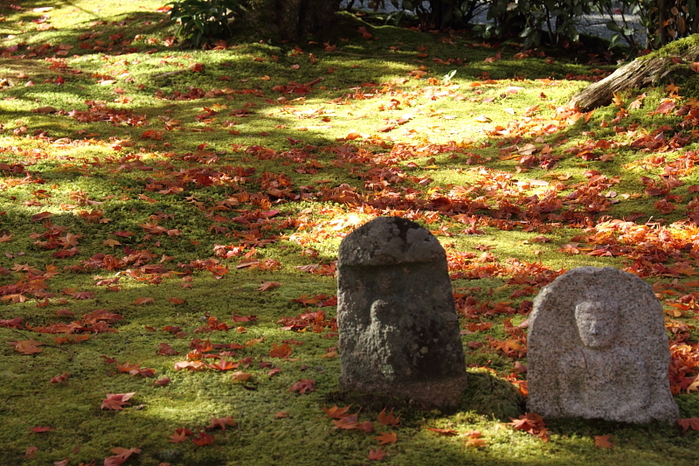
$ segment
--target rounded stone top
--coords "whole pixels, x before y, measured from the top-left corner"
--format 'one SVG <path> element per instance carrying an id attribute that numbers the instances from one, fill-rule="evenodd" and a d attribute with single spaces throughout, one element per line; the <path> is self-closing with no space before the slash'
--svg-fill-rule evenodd
<path id="1" fill-rule="evenodd" d="M 360 227 L 344 238 L 339 247 L 338 260 L 338 266 L 383 266 L 410 263 L 420 263 L 446 260 L 446 255 L 444 250 L 437 239 L 428 231 L 415 222 L 399 217 L 378 217 Z"/>
<path id="2" fill-rule="evenodd" d="M 580 267 L 567 272 L 542 289 L 534 301 L 534 308 L 529 317 L 529 337 L 530 347 L 541 338 L 546 339 L 549 353 L 581 345 L 606 347 L 604 340 L 613 338 L 616 343 L 625 346 L 648 344 L 648 340 L 667 341 L 664 328 L 662 306 L 654 294 L 651 286 L 635 275 L 612 267 Z"/>

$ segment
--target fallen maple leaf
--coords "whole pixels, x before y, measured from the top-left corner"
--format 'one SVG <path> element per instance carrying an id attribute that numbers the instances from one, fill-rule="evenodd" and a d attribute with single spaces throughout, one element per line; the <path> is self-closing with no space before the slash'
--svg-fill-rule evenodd
<path id="1" fill-rule="evenodd" d="M 429 430 L 438 434 L 446 436 L 454 436 L 458 434 L 459 433 L 455 430 L 450 429 L 432 428 L 427 428 L 427 430 Z"/>
<path id="2" fill-rule="evenodd" d="M 677 422 L 683 429 L 683 431 L 687 431 L 690 427 L 693 430 L 699 431 L 699 418 L 695 417 L 692 418 L 678 419 L 677 418 Z"/>
<path id="3" fill-rule="evenodd" d="M 292 352 L 292 348 L 284 342 L 282 345 L 278 346 L 275 344 L 273 344 L 273 349 L 269 352 L 270 357 L 281 358 L 287 358 Z"/>
<path id="4" fill-rule="evenodd" d="M 159 349 L 157 353 L 157 354 L 162 355 L 175 355 L 179 354 L 179 352 L 173 349 L 168 343 L 164 342 L 159 344 Z"/>
<path id="5" fill-rule="evenodd" d="M 107 394 L 101 405 L 101 409 L 119 410 L 123 410 L 123 406 L 128 405 L 127 401 L 136 393 L 131 391 L 131 393 L 119 394 Z"/>
<path id="6" fill-rule="evenodd" d="M 37 427 L 32 427 L 30 430 L 35 433 L 41 433 L 46 432 L 53 431 L 56 429 L 46 426 L 35 426 Z"/>
<path id="7" fill-rule="evenodd" d="M 375 450 L 374 449 L 370 449 L 369 453 L 367 457 L 367 458 L 371 460 L 380 461 L 386 456 L 386 452 L 382 451 L 380 447 Z"/>
<path id="8" fill-rule="evenodd" d="M 137 448 L 133 448 L 127 449 L 119 447 L 116 447 L 111 450 L 116 455 L 106 458 L 104 461 L 104 466 L 119 466 L 126 462 L 132 454 L 138 454 L 142 451 Z"/>
<path id="9" fill-rule="evenodd" d="M 214 429 L 218 427 L 225 431 L 226 426 L 235 426 L 236 424 L 231 415 L 226 417 L 218 418 L 212 418 L 210 425 L 206 426 L 206 429 Z"/>
<path id="10" fill-rule="evenodd" d="M 343 408 L 339 408 L 338 406 L 334 406 L 331 408 L 322 407 L 323 411 L 330 417 L 335 419 L 339 419 L 350 416 L 347 412 L 350 409 L 352 405 L 349 405 Z"/>
<path id="11" fill-rule="evenodd" d="M 466 441 L 466 446 L 468 447 L 472 447 L 481 448 L 487 446 L 486 440 L 481 438 L 468 438 Z"/>
<path id="12" fill-rule="evenodd" d="M 197 446 L 202 446 L 212 444 L 214 443 L 215 437 L 205 432 L 200 432 L 198 437 L 193 437 L 192 440 Z"/>
<path id="13" fill-rule="evenodd" d="M 518 419 L 510 418 L 513 421 L 508 424 L 517 430 L 522 430 L 532 435 L 540 437 L 544 442 L 548 441 L 548 432 L 546 428 L 542 417 L 535 413 L 527 413 Z"/>
<path id="14" fill-rule="evenodd" d="M 266 291 L 282 286 L 282 284 L 278 282 L 274 282 L 266 281 L 268 282 L 263 282 L 257 290 L 260 291 Z"/>
<path id="15" fill-rule="evenodd" d="M 300 379 L 299 381 L 294 383 L 290 388 L 290 391 L 298 391 L 301 395 L 311 391 L 315 391 L 314 380 L 310 379 Z"/>
<path id="16" fill-rule="evenodd" d="M 50 383 L 53 384 L 60 383 L 64 383 L 70 375 L 66 372 L 64 372 L 64 373 L 58 376 L 56 376 L 50 379 Z"/>
<path id="17" fill-rule="evenodd" d="M 13 345 L 15 350 L 22 354 L 28 355 L 38 353 L 42 351 L 42 349 L 38 347 L 44 344 L 43 343 L 30 339 L 31 340 L 19 341 L 11 341 L 7 343 Z"/>
<path id="18" fill-rule="evenodd" d="M 174 434 L 169 436 L 170 440 L 168 441 L 171 443 L 180 443 L 186 441 L 186 438 L 193 435 L 193 432 L 188 429 L 184 428 L 179 428 L 175 430 Z"/>
<path id="19" fill-rule="evenodd" d="M 232 374 L 232 380 L 235 381 L 245 381 L 251 378 L 253 376 L 249 373 L 248 373 L 241 371 L 237 371 L 233 373 Z"/>
<path id="20" fill-rule="evenodd" d="M 33 215 L 31 218 L 31 220 L 35 222 L 43 220 L 52 216 L 52 213 L 50 212 L 41 212 L 41 213 Z"/>
<path id="21" fill-rule="evenodd" d="M 336 429 L 340 429 L 349 430 L 358 429 L 360 425 L 358 422 L 358 415 L 354 414 L 337 419 L 333 419 L 332 421 Z"/>
<path id="22" fill-rule="evenodd" d="M 205 67 L 204 64 L 200 63 L 193 63 L 188 67 L 191 71 L 195 72 L 199 72 L 203 71 Z"/>
<path id="23" fill-rule="evenodd" d="M 599 448 L 603 448 L 612 449 L 613 445 L 610 441 L 611 435 L 607 435 L 603 436 L 595 436 L 594 439 L 595 446 Z"/>
<path id="24" fill-rule="evenodd" d="M 142 139 L 161 140 L 163 139 L 163 133 L 159 131 L 151 129 L 152 130 L 147 130 L 143 133 L 142 134 L 140 138 Z"/>
<path id="25" fill-rule="evenodd" d="M 379 445 L 382 445 L 391 443 L 395 443 L 397 440 L 397 434 L 394 432 L 387 433 L 385 432 L 380 432 L 380 435 L 375 437 L 374 438 L 379 441 Z"/>
<path id="26" fill-rule="evenodd" d="M 222 371 L 226 371 L 238 368 L 240 364 L 229 361 L 226 361 L 225 357 L 222 357 L 216 364 L 212 364 L 208 365 L 209 368 Z"/>
<path id="27" fill-rule="evenodd" d="M 168 385 L 171 381 L 171 380 L 169 377 L 165 376 L 165 377 L 158 379 L 154 381 L 154 384 L 160 386 L 164 386 Z"/>
<path id="28" fill-rule="evenodd" d="M 388 426 L 392 426 L 397 427 L 400 422 L 400 416 L 394 418 L 393 411 L 387 414 L 385 408 L 379 413 L 378 420 L 381 425 Z"/>

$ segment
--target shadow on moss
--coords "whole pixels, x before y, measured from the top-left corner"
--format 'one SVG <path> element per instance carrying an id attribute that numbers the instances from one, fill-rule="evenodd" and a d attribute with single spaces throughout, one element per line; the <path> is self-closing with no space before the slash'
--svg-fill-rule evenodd
<path id="1" fill-rule="evenodd" d="M 509 421 L 509 418 L 518 418 L 525 410 L 525 399 L 512 384 L 505 380 L 494 376 L 486 370 L 472 369 L 468 371 L 468 382 L 461 403 L 455 408 L 438 410 L 446 415 L 458 412 L 472 412 L 503 421 Z M 412 416 L 410 412 L 422 412 L 418 417 L 422 418 L 424 412 L 431 409 L 405 398 L 385 393 L 363 393 L 351 391 L 338 391 L 330 394 L 325 398 L 328 404 L 342 406 L 350 405 L 359 406 L 365 411 L 378 412 L 384 409 L 402 414 L 408 422 Z"/>

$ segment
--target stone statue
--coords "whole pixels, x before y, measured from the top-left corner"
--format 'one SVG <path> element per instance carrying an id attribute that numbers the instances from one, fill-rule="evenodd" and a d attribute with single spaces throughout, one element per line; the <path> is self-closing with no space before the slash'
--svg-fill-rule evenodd
<path id="1" fill-rule="evenodd" d="M 600 268 L 582 267 L 568 272 L 544 288 L 536 298 L 529 322 L 528 355 L 528 409 L 545 417 L 578 417 L 642 423 L 654 420 L 669 421 L 676 419 L 680 415 L 669 388 L 668 370 L 670 354 L 661 305 L 653 293 L 651 287 L 636 276 L 611 267 Z"/>
<path id="2" fill-rule="evenodd" d="M 338 256 L 338 307 L 339 347 L 341 367 L 340 388 L 368 392 L 382 392 L 404 396 L 427 406 L 440 407 L 457 405 L 466 386 L 465 362 L 444 250 L 434 236 L 414 222 L 397 217 L 380 217 L 360 227 L 342 241 Z"/>

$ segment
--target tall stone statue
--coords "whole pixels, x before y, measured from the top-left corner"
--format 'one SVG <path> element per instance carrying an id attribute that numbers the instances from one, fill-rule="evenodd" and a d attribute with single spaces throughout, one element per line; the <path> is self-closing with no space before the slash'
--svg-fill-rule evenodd
<path id="1" fill-rule="evenodd" d="M 649 285 L 636 276 L 614 268 L 581 267 L 567 272 L 542 289 L 534 302 L 534 308 L 529 319 L 528 358 L 528 409 L 545 417 L 571 417 L 594 418 L 616 421 L 643 423 L 654 420 L 671 421 L 679 416 L 678 408 L 671 395 L 668 376 L 670 354 L 661 305 Z"/>
<path id="2" fill-rule="evenodd" d="M 465 361 L 444 250 L 434 236 L 414 222 L 397 217 L 380 217 L 369 222 L 348 235 L 341 243 L 338 258 L 338 308 L 339 346 L 341 367 L 340 388 L 368 392 L 383 392 L 400 395 L 417 401 L 426 406 L 443 407 L 457 405 L 466 385 Z"/>

